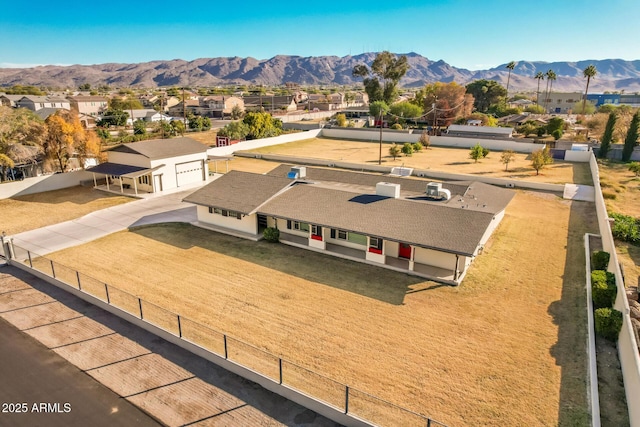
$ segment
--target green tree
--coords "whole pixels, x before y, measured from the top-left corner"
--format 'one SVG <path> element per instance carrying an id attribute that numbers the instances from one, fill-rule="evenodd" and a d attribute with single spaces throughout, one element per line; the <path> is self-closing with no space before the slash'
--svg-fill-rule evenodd
<path id="1" fill-rule="evenodd" d="M 245 115 L 243 121 L 248 127 L 249 131 L 247 135 L 247 139 L 257 139 L 277 136 L 282 134 L 282 122 L 279 120 L 274 120 L 270 114 L 266 112 L 250 112 Z"/>
<path id="2" fill-rule="evenodd" d="M 145 135 L 146 133 L 146 124 L 143 120 L 139 119 L 133 123 L 133 128 L 134 134 L 141 135 Z"/>
<path id="3" fill-rule="evenodd" d="M 515 152 L 512 150 L 506 150 L 502 152 L 500 162 L 501 160 L 501 163 L 505 164 L 505 172 L 506 170 L 507 172 L 509 163 L 513 162 L 515 159 Z"/>
<path id="4" fill-rule="evenodd" d="M 603 104 L 597 108 L 597 112 L 599 113 L 603 113 L 608 114 L 616 111 L 618 107 L 616 105 L 610 104 Z"/>
<path id="5" fill-rule="evenodd" d="M 370 102 L 384 100 L 389 106 L 397 97 L 397 87 L 400 81 L 410 68 L 406 56 L 402 55 L 399 58 L 386 50 L 376 55 L 370 69 L 366 64 L 361 64 L 354 67 L 352 74 L 355 77 L 362 77 L 366 93 L 368 94 Z"/>
<path id="6" fill-rule="evenodd" d="M 495 81 L 482 79 L 483 80 L 477 80 L 466 85 L 466 92 L 474 97 L 474 105 L 477 110 L 481 112 L 486 112 L 492 104 L 500 104 L 505 97 L 507 93 L 505 88 Z"/>
<path id="7" fill-rule="evenodd" d="M 551 134 L 556 141 L 560 139 L 563 135 L 563 133 L 562 129 L 555 129 Z"/>
<path id="8" fill-rule="evenodd" d="M 399 146 L 395 143 L 394 143 L 390 146 L 389 151 L 389 155 L 391 155 L 392 156 L 394 161 L 395 161 L 397 157 L 401 154 L 401 150 Z"/>
<path id="9" fill-rule="evenodd" d="M 506 66 L 506 67 L 509 71 L 508 74 L 508 78 L 506 90 L 506 98 L 508 98 L 508 96 L 510 81 L 511 72 L 515 69 L 516 65 L 516 62 L 512 61 L 510 61 Z"/>
<path id="10" fill-rule="evenodd" d="M 545 79 L 545 74 L 540 71 L 538 71 L 535 76 L 534 78 L 537 79 L 538 83 L 537 82 L 536 101 L 536 105 L 539 106 L 539 101 L 540 85 L 540 81 Z"/>
<path id="11" fill-rule="evenodd" d="M 639 134 L 640 116 L 640 110 L 638 110 L 633 116 L 631 121 L 626 135 L 622 152 L 622 161 L 626 162 L 630 160 L 632 154 L 637 143 Z"/>
<path id="12" fill-rule="evenodd" d="M 592 78 L 597 74 L 597 70 L 595 66 L 592 64 L 588 66 L 583 70 L 583 76 L 588 79 L 587 80 L 585 91 L 585 94 L 583 100 L 583 109 L 582 107 L 583 114 L 587 114 L 583 112 L 586 110 L 586 105 L 588 90 L 591 78 Z"/>
<path id="13" fill-rule="evenodd" d="M 629 166 L 628 170 L 634 173 L 636 177 L 640 176 L 640 163 L 638 162 L 631 162 L 629 165 Z"/>
<path id="14" fill-rule="evenodd" d="M 107 108 L 99 121 L 98 125 L 102 127 L 117 126 L 122 126 L 126 125 L 129 113 L 121 109 Z"/>
<path id="15" fill-rule="evenodd" d="M 370 115 L 374 117 L 378 120 L 382 116 L 380 115 L 384 115 L 389 111 L 389 107 L 386 102 L 382 101 L 374 101 L 369 104 L 369 109 Z"/>
<path id="16" fill-rule="evenodd" d="M 341 113 L 336 115 L 336 124 L 340 127 L 345 127 L 347 123 L 346 115 L 343 113 Z"/>
<path id="17" fill-rule="evenodd" d="M 543 148 L 535 151 L 531 153 L 531 158 L 532 166 L 536 171 L 536 175 L 539 175 L 539 170 L 543 169 L 546 166 L 553 163 L 553 159 L 551 155 L 548 146 Z"/>
<path id="18" fill-rule="evenodd" d="M 545 99 L 544 108 L 545 106 L 545 111 L 548 111 L 548 105 L 550 94 L 552 91 L 553 82 L 557 79 L 557 74 L 551 69 L 547 71 L 545 75 L 547 79 L 547 89 Z"/>
<path id="19" fill-rule="evenodd" d="M 473 159 L 475 163 L 477 163 L 479 159 L 485 158 L 489 154 L 489 150 L 481 146 L 479 142 L 475 146 L 470 149 L 470 152 L 469 157 Z"/>
<path id="20" fill-rule="evenodd" d="M 532 134 L 536 133 L 538 127 L 537 126 L 534 121 L 527 121 L 516 129 L 518 133 L 522 134 L 526 137 L 527 137 Z"/>
<path id="21" fill-rule="evenodd" d="M 249 132 L 249 128 L 248 125 L 241 121 L 235 121 L 228 124 L 218 131 L 217 135 L 231 138 L 233 140 L 241 140 L 245 139 Z"/>
<path id="22" fill-rule="evenodd" d="M 534 114 L 544 114 L 545 111 L 543 107 L 539 105 L 530 105 L 523 110 L 526 112 L 528 112 Z"/>
<path id="23" fill-rule="evenodd" d="M 555 130 L 564 130 L 565 122 L 563 121 L 565 120 L 560 117 L 553 117 L 548 121 L 547 126 L 547 133 L 552 135 Z"/>
<path id="24" fill-rule="evenodd" d="M 390 113 L 394 115 L 403 123 L 409 120 L 416 120 L 422 116 L 423 112 L 421 107 L 414 104 L 408 101 L 402 101 L 394 104 L 390 106 Z"/>
<path id="25" fill-rule="evenodd" d="M 183 121 L 179 120 L 173 120 L 169 123 L 172 129 L 172 134 L 176 135 L 179 134 L 183 137 L 186 130 L 186 127 Z"/>
<path id="26" fill-rule="evenodd" d="M 602 139 L 601 145 L 598 153 L 600 158 L 606 159 L 611 146 L 615 125 L 617 120 L 617 116 L 615 112 L 610 112 Z"/>
<path id="27" fill-rule="evenodd" d="M 240 106 L 236 105 L 235 104 L 231 111 L 231 118 L 234 120 L 240 119 L 243 116 L 244 112 Z"/>
<path id="28" fill-rule="evenodd" d="M 404 143 L 401 150 L 403 154 L 408 157 L 412 156 L 412 155 L 414 151 L 413 146 L 412 144 L 407 142 L 408 143 Z"/>
<path id="29" fill-rule="evenodd" d="M 591 114 L 595 113 L 596 109 L 595 105 L 593 103 L 589 102 L 584 102 L 584 99 L 583 101 L 579 101 L 575 103 L 572 107 L 572 112 L 575 114 L 580 114 L 584 115 Z"/>

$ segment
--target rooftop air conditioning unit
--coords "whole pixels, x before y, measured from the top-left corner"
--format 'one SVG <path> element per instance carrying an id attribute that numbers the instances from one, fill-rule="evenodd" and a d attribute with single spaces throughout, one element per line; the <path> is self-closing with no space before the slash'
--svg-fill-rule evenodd
<path id="1" fill-rule="evenodd" d="M 426 196 L 429 198 L 439 200 L 449 200 L 451 197 L 451 192 L 447 189 L 443 189 L 441 183 L 431 182 L 427 184 L 426 192 Z"/>
<path id="2" fill-rule="evenodd" d="M 306 167 L 302 166 L 293 166 L 295 167 L 291 167 L 291 171 L 287 174 L 288 178 L 295 179 L 302 178 L 306 178 Z"/>

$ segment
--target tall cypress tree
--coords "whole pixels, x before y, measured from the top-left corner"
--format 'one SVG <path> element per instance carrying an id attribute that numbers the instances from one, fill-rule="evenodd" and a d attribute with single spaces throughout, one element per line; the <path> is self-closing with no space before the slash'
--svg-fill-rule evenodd
<path id="1" fill-rule="evenodd" d="M 622 153 L 622 160 L 626 162 L 630 160 L 632 154 L 637 142 L 639 134 L 640 118 L 640 109 L 634 115 L 632 119 L 626 136 Z"/>
<path id="2" fill-rule="evenodd" d="M 608 119 L 602 139 L 601 146 L 599 152 L 599 158 L 606 159 L 609 151 L 613 135 L 615 124 L 617 120 L 617 116 L 615 112 L 611 112 Z"/>

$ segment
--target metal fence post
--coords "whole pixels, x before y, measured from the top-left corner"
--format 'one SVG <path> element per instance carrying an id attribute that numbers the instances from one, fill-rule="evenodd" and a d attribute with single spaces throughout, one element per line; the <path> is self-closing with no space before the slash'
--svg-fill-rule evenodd
<path id="1" fill-rule="evenodd" d="M 429 417 L 427 420 L 427 427 L 430 427 L 431 425 L 431 420 Z"/>
<path id="2" fill-rule="evenodd" d="M 227 339 L 227 338 L 226 334 L 223 335 L 224 341 L 224 349 L 225 359 L 228 359 Z"/>
<path id="3" fill-rule="evenodd" d="M 345 414 L 348 414 L 349 400 L 349 386 L 345 386 Z"/>
<path id="4" fill-rule="evenodd" d="M 79 291 L 80 290 L 82 290 L 81 286 L 81 282 L 79 273 L 76 269 L 76 274 L 78 286 Z"/>
<path id="5" fill-rule="evenodd" d="M 29 262 L 30 266 L 30 268 L 33 268 L 33 265 L 30 251 L 27 251 L 28 255 Z"/>
<path id="6" fill-rule="evenodd" d="M 109 295 L 108 286 L 106 283 L 104 283 L 106 296 L 107 300 L 107 303 L 110 304 L 110 299 Z"/>
<path id="7" fill-rule="evenodd" d="M 283 382 L 283 377 L 282 362 L 282 358 L 279 358 L 279 384 L 282 384 Z"/>
<path id="8" fill-rule="evenodd" d="M 179 313 L 177 316 L 178 325 L 179 337 L 182 338 L 182 335 L 181 320 Z"/>
<path id="9" fill-rule="evenodd" d="M 140 315 L 140 319 L 143 319 L 143 314 L 142 309 L 141 300 L 142 299 L 138 298 L 139 305 Z"/>
<path id="10" fill-rule="evenodd" d="M 52 272 L 52 276 L 53 278 L 57 277 L 55 275 L 55 271 L 54 264 L 53 260 L 50 260 L 50 263 Z"/>

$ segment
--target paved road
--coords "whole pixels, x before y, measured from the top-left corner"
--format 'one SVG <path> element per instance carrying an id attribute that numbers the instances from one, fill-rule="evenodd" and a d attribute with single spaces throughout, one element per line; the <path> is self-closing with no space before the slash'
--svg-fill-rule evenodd
<path id="1" fill-rule="evenodd" d="M 156 427 L 161 425 L 145 413 L 98 382 L 28 335 L 21 332 L 0 317 L 0 335 L 2 342 L 0 349 L 0 412 L 0 426 L 23 427 L 41 426 L 56 427 L 90 426 L 97 427 L 134 426 L 147 427 Z"/>

